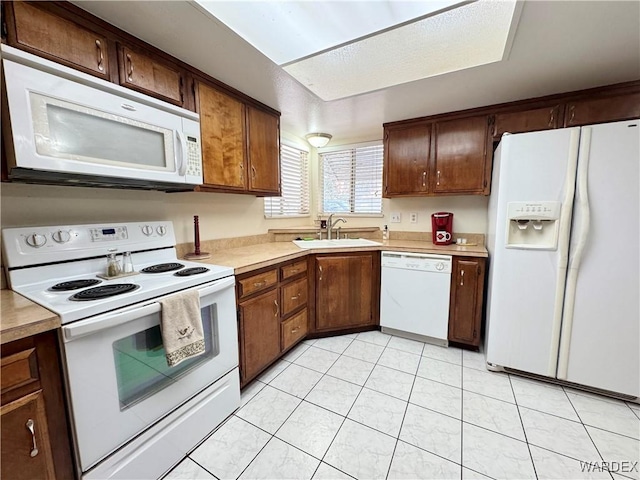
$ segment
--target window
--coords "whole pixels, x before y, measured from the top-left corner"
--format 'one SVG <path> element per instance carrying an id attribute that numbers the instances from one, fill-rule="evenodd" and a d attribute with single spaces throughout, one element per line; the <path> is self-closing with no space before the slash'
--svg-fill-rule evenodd
<path id="1" fill-rule="evenodd" d="M 382 187 L 383 147 L 380 143 L 375 145 L 357 146 L 352 148 L 320 153 L 319 157 L 320 169 L 320 209 L 322 213 L 382 214 Z"/>
<path id="2" fill-rule="evenodd" d="M 278 197 L 269 197 L 264 199 L 264 214 L 266 218 L 273 218 L 303 216 L 309 215 L 309 177 L 308 154 L 307 152 L 285 144 L 281 144 L 281 180 L 282 196 Z"/>

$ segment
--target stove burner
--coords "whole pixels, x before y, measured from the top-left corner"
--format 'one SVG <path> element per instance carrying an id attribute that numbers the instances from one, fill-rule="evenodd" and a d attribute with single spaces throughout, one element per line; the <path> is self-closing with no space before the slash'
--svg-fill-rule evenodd
<path id="1" fill-rule="evenodd" d="M 77 293 L 70 297 L 70 300 L 79 301 L 86 301 L 97 300 L 126 293 L 138 289 L 139 285 L 123 283 L 125 284 L 118 284 L 104 285 L 88 289 Z"/>
<path id="2" fill-rule="evenodd" d="M 175 276 L 179 276 L 182 277 L 187 276 L 196 275 L 210 271 L 208 270 L 210 269 L 203 267 L 191 267 L 193 268 L 188 268 L 174 273 Z"/>
<path id="3" fill-rule="evenodd" d="M 101 283 L 101 281 L 96 279 L 82 279 L 80 280 L 70 281 L 59 283 L 49 288 L 54 291 L 65 291 L 76 290 L 82 288 L 89 287 Z"/>
<path id="4" fill-rule="evenodd" d="M 165 264 L 160 264 L 147 267 L 141 270 L 142 273 L 162 273 L 177 270 L 184 268 L 184 265 L 179 263 L 163 263 Z"/>

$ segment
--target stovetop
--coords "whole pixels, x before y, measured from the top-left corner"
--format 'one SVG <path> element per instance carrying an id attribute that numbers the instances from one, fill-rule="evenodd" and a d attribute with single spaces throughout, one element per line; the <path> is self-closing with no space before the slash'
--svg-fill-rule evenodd
<path id="1" fill-rule="evenodd" d="M 35 302 L 59 315 L 63 324 L 108 312 L 120 308 L 136 306 L 157 298 L 233 275 L 233 268 L 182 260 L 177 258 L 172 224 L 168 222 L 143 224 L 93 225 L 80 226 L 3 229 L 3 242 L 8 277 L 12 289 Z M 121 262 L 124 251 L 132 251 L 131 258 L 136 274 L 107 279 L 100 278 L 106 271 L 108 253 L 115 253 Z M 40 235 L 48 240 L 44 247 L 30 245 L 41 238 L 33 235 Z M 61 231 L 71 233 L 62 238 L 72 238 L 64 242 L 59 242 Z M 95 291 L 100 298 L 90 298 Z M 118 293 L 112 296 L 105 296 L 106 293 Z M 69 291 L 64 287 L 78 287 Z M 153 247 L 147 251 L 143 247 Z M 48 263 L 41 263 L 44 258 Z"/>

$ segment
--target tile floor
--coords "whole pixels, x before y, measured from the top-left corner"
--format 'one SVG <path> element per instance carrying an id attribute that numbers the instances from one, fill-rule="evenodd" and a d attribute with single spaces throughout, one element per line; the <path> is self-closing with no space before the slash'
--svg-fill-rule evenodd
<path id="1" fill-rule="evenodd" d="M 169 479 L 226 478 L 257 479 L 464 479 L 556 479 L 601 478 L 618 480 L 639 479 L 640 443 L 640 406 L 502 373 L 487 372 L 482 354 L 424 344 L 374 331 L 302 342 L 242 392 L 242 407 L 164 478 Z M 580 462 L 610 462 L 615 473 L 582 471 Z"/>

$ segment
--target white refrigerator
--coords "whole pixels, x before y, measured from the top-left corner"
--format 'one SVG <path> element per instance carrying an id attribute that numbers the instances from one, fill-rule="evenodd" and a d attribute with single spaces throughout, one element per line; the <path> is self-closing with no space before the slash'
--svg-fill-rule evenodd
<path id="1" fill-rule="evenodd" d="M 489 203 L 487 243 L 490 255 L 488 280 L 486 358 L 489 368 L 517 370 L 640 398 L 640 120 L 503 136 L 494 158 L 492 191 Z"/>

